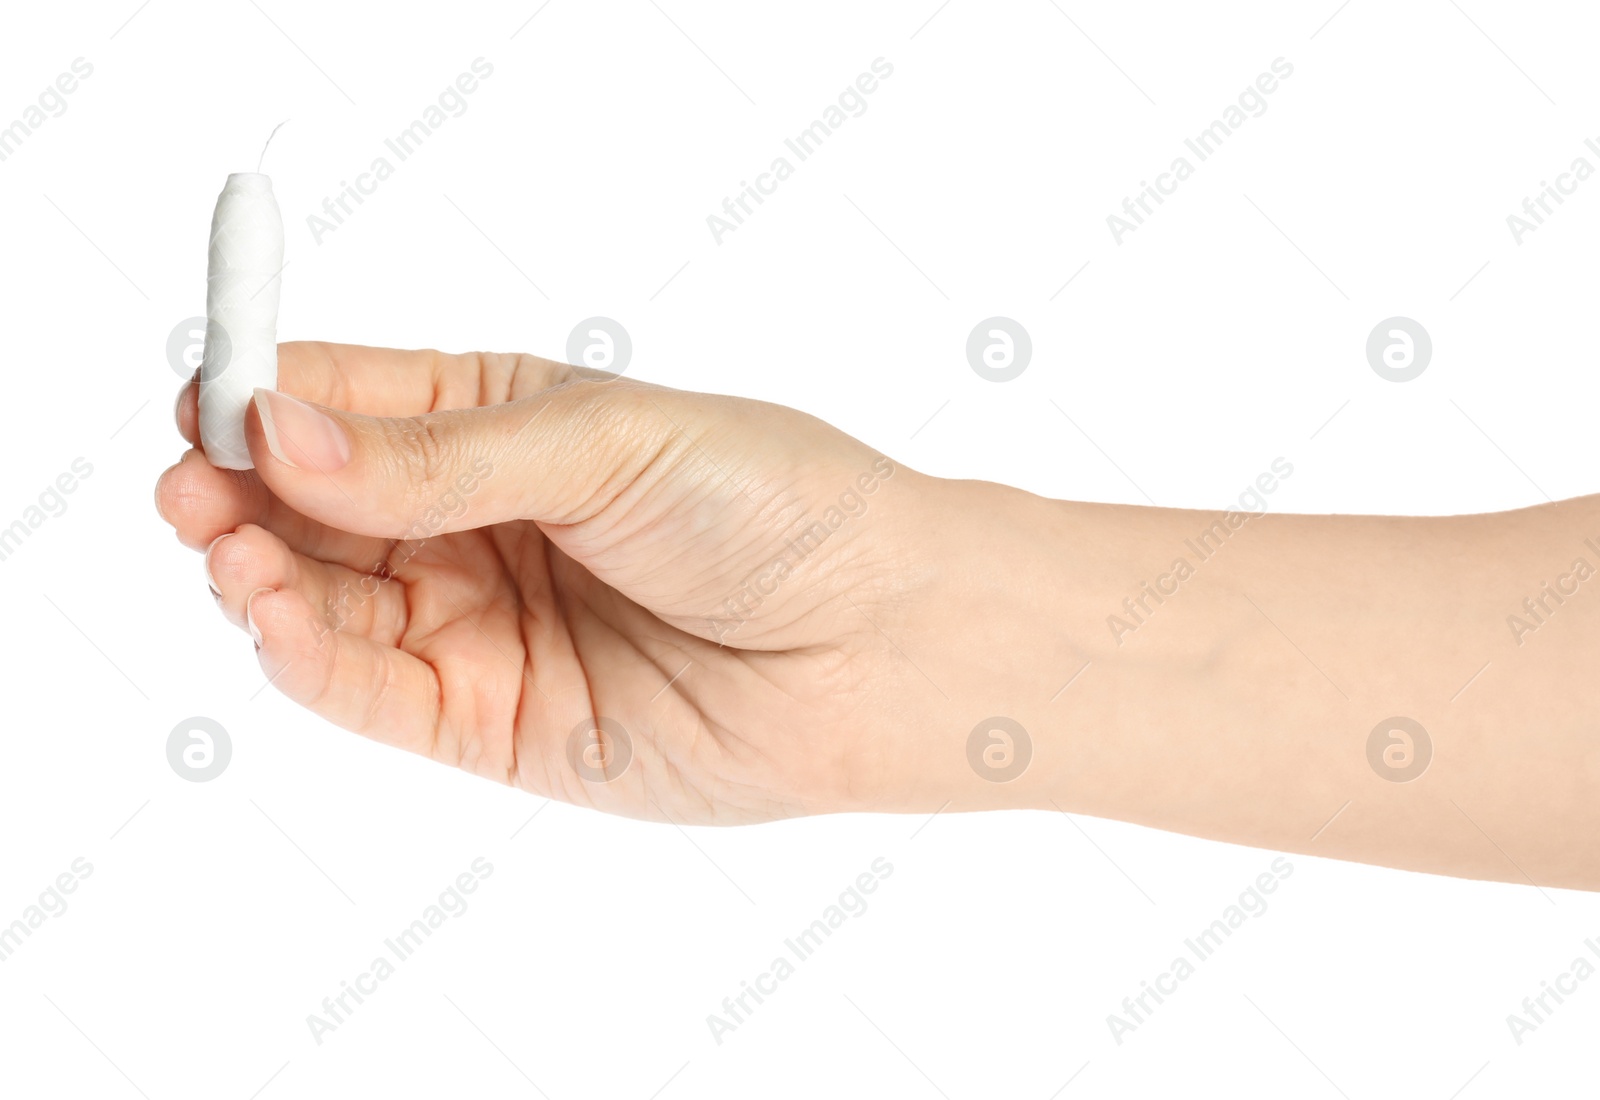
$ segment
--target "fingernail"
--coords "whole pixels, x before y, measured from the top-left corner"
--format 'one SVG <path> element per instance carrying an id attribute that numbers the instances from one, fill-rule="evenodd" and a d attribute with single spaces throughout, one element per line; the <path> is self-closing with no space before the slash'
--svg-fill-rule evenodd
<path id="1" fill-rule="evenodd" d="M 284 394 L 263 388 L 255 388 L 254 397 L 270 452 L 278 461 L 295 468 L 309 468 L 326 473 L 342 468 L 351 459 L 351 446 L 344 429 L 334 420 L 310 405 Z"/>
<path id="2" fill-rule="evenodd" d="M 253 591 L 247 599 L 246 609 L 247 625 L 257 651 L 261 648 L 263 641 L 262 635 L 256 623 L 253 612 L 253 603 L 255 598 L 263 593 L 270 593 L 275 590 L 268 588 L 261 588 Z"/>
<path id="3" fill-rule="evenodd" d="M 209 586 L 213 593 L 220 597 L 220 588 L 212 570 L 212 553 L 222 540 L 234 534 L 236 532 L 226 532 L 211 541 L 206 550 L 204 556 L 205 569 Z"/>

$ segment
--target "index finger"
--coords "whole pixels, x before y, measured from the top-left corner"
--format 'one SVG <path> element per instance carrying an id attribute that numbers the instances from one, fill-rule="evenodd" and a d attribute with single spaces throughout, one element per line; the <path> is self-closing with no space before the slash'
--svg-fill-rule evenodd
<path id="1" fill-rule="evenodd" d="M 501 403 L 556 385 L 574 376 L 574 367 L 524 354 L 473 352 L 454 354 L 431 349 L 402 350 L 322 342 L 298 341 L 279 344 L 279 391 L 322 405 L 370 416 L 387 417 L 414 416 L 430 412 Z M 190 444 L 198 445 L 198 383 L 192 380 L 181 393 L 175 412 L 180 432 Z"/>

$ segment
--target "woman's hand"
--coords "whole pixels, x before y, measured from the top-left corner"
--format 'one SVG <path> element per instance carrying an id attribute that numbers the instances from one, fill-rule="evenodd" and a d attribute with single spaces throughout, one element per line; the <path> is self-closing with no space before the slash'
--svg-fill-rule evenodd
<path id="1" fill-rule="evenodd" d="M 1218 513 L 1050 501 L 1002 486 L 919 476 L 808 415 L 752 401 L 679 392 L 532 358 L 285 344 L 279 374 L 284 395 L 260 394 L 246 421 L 254 472 L 217 471 L 195 450 L 162 476 L 156 499 L 186 545 L 203 549 L 225 613 L 258 636 L 262 669 L 285 694 L 342 726 L 542 794 L 647 818 L 730 823 L 837 810 L 955 811 L 1009 806 L 1082 812 L 1246 844 L 1508 881 L 1600 889 L 1600 757 L 1592 730 L 1600 705 L 1600 600 L 1584 586 L 1543 607 L 1536 638 L 1507 629 L 1540 576 L 1592 575 L 1600 496 L 1507 513 L 1443 518 L 1271 515 L 1257 497 Z M 179 400 L 179 423 L 194 440 L 194 386 Z"/>
<path id="2" fill-rule="evenodd" d="M 537 793 L 639 817 L 726 824 L 840 809 L 938 807 L 915 777 L 921 704 L 939 705 L 941 693 L 902 649 L 938 635 L 924 596 L 944 563 L 927 507 L 934 484 L 811 416 L 758 401 L 686 393 L 527 356 L 406 351 L 288 342 L 279 349 L 282 396 L 260 392 L 246 423 L 255 471 L 218 470 L 192 449 L 157 484 L 157 506 L 187 546 L 206 550 L 207 569 L 225 615 L 255 636 L 263 671 L 284 694 L 340 726 Z M 195 443 L 198 384 L 190 383 L 177 404 L 180 431 Z"/>

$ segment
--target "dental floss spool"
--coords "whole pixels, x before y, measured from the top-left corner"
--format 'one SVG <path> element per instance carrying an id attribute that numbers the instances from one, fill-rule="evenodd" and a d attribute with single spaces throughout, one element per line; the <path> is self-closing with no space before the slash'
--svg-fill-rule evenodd
<path id="1" fill-rule="evenodd" d="M 199 405 L 199 434 L 208 462 L 219 468 L 242 470 L 254 468 L 245 439 L 245 414 L 255 387 L 276 389 L 278 370 L 276 328 L 284 247 L 283 225 L 270 177 L 260 172 L 267 145 L 255 173 L 230 173 L 217 201 L 211 226 L 207 282 L 206 332 L 200 378 Z"/>

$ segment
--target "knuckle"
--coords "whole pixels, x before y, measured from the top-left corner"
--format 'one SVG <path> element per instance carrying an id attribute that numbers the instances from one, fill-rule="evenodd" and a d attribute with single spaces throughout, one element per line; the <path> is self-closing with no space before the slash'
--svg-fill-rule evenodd
<path id="1" fill-rule="evenodd" d="M 599 384 L 583 380 L 575 383 L 582 395 L 580 410 L 566 422 L 570 435 L 562 442 L 585 475 L 578 483 L 583 491 L 572 499 L 568 522 L 582 522 L 596 518 L 619 499 L 631 498 L 649 484 L 666 477 L 683 453 L 695 446 L 685 431 L 693 431 L 689 416 L 677 409 L 668 409 L 661 390 L 623 379 Z"/>
<path id="2" fill-rule="evenodd" d="M 385 421 L 385 431 L 390 433 L 388 452 L 395 455 L 402 481 L 421 497 L 427 497 L 437 483 L 448 478 L 459 457 L 459 448 L 452 433 L 445 429 L 437 415 L 416 416 Z"/>

